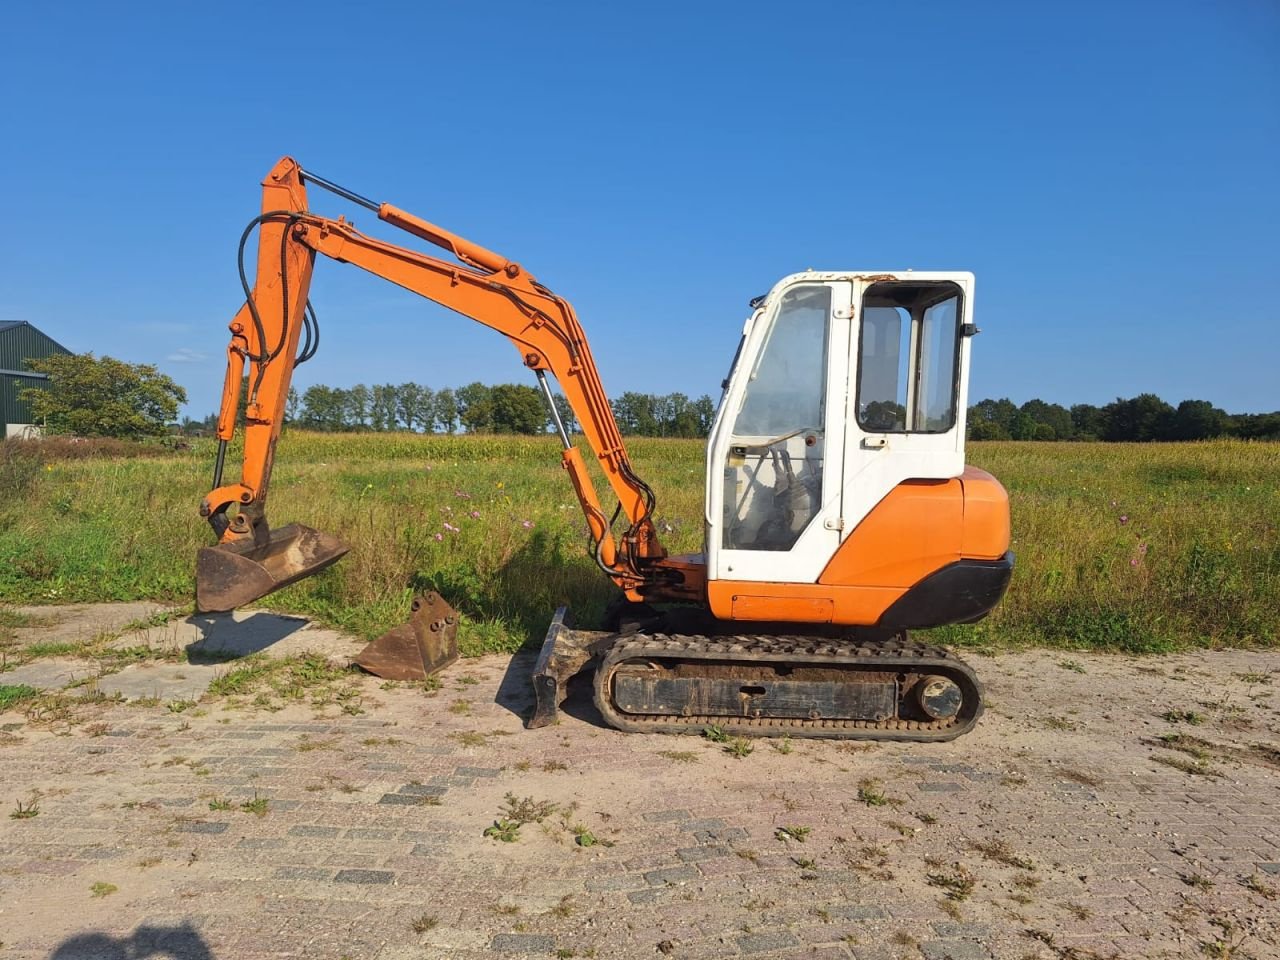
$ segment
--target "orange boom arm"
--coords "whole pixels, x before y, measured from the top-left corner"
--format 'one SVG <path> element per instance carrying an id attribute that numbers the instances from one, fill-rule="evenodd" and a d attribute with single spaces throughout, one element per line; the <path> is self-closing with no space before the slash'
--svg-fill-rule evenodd
<path id="1" fill-rule="evenodd" d="M 217 432 L 220 443 L 213 487 L 200 506 L 225 546 L 246 540 L 265 550 L 271 535 L 264 515 L 270 476 L 294 367 L 314 350 L 307 295 L 316 253 L 356 266 L 497 330 L 513 343 L 525 365 L 534 371 L 550 404 L 545 372 L 554 374 L 577 417 L 629 524 L 617 540 L 581 457 L 551 409 L 563 444 L 562 461 L 586 516 L 598 563 L 630 594 L 676 598 L 700 592 L 701 583 L 684 585 L 676 566 L 662 563 L 666 556 L 652 523 L 653 492 L 634 472 L 583 331 L 570 304 L 541 285 L 518 264 L 391 205 L 376 204 L 304 171 L 292 158 L 281 159 L 263 182 L 263 212 L 245 232 L 260 224 L 256 283 L 230 325 L 231 339 Z M 305 185 L 308 180 L 376 212 L 382 220 L 452 253 L 456 263 L 365 236 L 343 219 L 331 219 L 309 213 Z M 247 370 L 248 380 L 242 477 L 238 483 L 221 482 L 226 446 L 234 433 L 242 380 Z M 227 510 L 234 503 L 239 511 L 228 520 Z"/>

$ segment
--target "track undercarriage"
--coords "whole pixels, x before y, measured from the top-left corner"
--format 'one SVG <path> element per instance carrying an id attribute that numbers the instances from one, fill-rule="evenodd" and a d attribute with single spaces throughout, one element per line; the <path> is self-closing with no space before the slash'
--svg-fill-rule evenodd
<path id="1" fill-rule="evenodd" d="M 594 664 L 594 702 L 608 725 L 628 732 L 697 733 L 713 725 L 732 735 L 814 737 L 873 740 L 946 741 L 971 730 L 982 711 L 982 688 L 970 667 L 949 651 L 910 641 L 904 632 L 879 637 L 829 637 L 755 632 L 728 636 L 640 629 L 617 633 L 573 630 L 566 622 L 567 611 L 562 607 L 553 621 L 533 675 L 538 704 L 530 727 L 554 723 L 569 678 Z"/>

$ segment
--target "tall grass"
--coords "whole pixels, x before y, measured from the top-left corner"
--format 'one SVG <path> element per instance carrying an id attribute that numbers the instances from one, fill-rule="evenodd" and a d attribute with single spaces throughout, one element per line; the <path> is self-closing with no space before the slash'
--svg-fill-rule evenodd
<path id="1" fill-rule="evenodd" d="M 969 460 L 993 472 L 1010 489 L 1018 563 L 1009 596 L 982 624 L 938 631 L 938 639 L 976 644 L 1035 643 L 1145 651 L 1192 645 L 1275 644 L 1280 614 L 1280 446 L 1237 441 L 1178 445 L 972 443 Z M 263 600 L 263 606 L 311 615 L 369 638 L 406 618 L 413 592 L 435 587 L 464 612 L 463 650 L 511 650 L 540 640 L 554 607 L 569 602 L 584 625 L 600 615 L 612 589 L 586 553 L 586 528 L 551 438 L 291 433 L 281 439 L 269 514 L 276 525 L 295 520 L 338 534 L 353 548 L 337 566 Z M 187 451 L 89 459 L 48 458 L 13 467 L 0 447 L 0 602 L 25 603 L 139 599 L 189 602 L 194 552 L 213 537 L 195 510 L 209 482 L 213 443 L 199 440 Z M 699 441 L 636 439 L 630 445 L 637 468 L 659 495 L 659 525 L 668 548 L 680 553 L 701 549 L 704 445 Z"/>

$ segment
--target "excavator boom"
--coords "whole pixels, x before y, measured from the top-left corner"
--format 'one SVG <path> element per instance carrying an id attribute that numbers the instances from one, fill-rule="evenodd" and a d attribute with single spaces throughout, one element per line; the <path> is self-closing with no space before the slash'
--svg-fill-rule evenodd
<path id="1" fill-rule="evenodd" d="M 616 536 L 583 459 L 549 405 L 563 446 L 562 461 L 586 517 L 597 563 L 625 592 L 692 599 L 699 585 L 685 583 L 689 568 L 663 566 L 666 555 L 653 526 L 654 494 L 633 469 L 584 333 L 570 304 L 539 283 L 517 263 L 390 204 L 374 202 L 302 169 L 292 158 L 279 161 L 263 183 L 262 213 L 249 223 L 241 242 L 241 278 L 246 301 L 233 320 L 217 432 L 219 445 L 212 489 L 200 507 L 220 539 L 218 546 L 201 550 L 197 562 L 197 608 L 205 612 L 233 609 L 325 568 L 345 554 L 347 547 L 334 537 L 295 523 L 272 532 L 266 514 L 270 478 L 293 370 L 314 353 L 319 331 L 307 297 L 316 255 L 356 266 L 499 331 L 511 341 L 551 402 L 548 372 L 558 380 L 627 522 L 626 529 Z M 369 237 L 344 218 L 325 218 L 309 211 L 306 183 L 315 184 L 376 213 L 381 220 L 449 252 L 453 261 Z M 244 413 L 244 457 L 239 481 L 224 483 L 225 455 L 236 425 L 242 379 L 249 377 Z M 244 247 L 255 229 L 259 234 L 256 282 L 250 288 L 243 267 Z"/>

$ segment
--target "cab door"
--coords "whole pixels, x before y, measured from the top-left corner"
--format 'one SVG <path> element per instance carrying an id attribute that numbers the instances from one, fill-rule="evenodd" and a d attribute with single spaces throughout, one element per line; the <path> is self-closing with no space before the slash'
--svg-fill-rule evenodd
<path id="1" fill-rule="evenodd" d="M 854 279 L 854 336 L 846 418 L 846 444 L 843 498 L 843 536 L 847 537 L 893 488 L 908 480 L 939 480 L 960 477 L 964 470 L 964 444 L 970 343 L 973 332 L 973 275 L 960 272 L 882 274 Z"/>
<path id="2" fill-rule="evenodd" d="M 769 296 L 766 307 L 751 317 L 709 441 L 707 485 L 707 560 L 710 579 L 790 583 L 814 583 L 839 545 L 846 408 L 850 369 L 851 282 L 820 274 L 802 274 L 787 278 Z"/>

